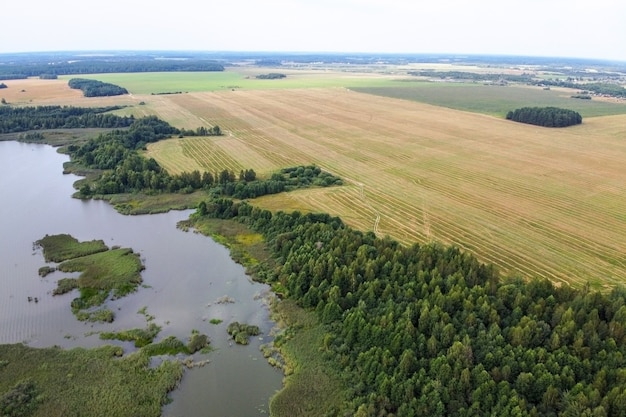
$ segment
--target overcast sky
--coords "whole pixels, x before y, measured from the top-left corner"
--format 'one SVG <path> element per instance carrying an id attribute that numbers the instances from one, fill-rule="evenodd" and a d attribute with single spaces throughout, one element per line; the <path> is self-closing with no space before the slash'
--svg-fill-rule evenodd
<path id="1" fill-rule="evenodd" d="M 166 2 L 161 0 L 111 0 L 96 2 L 85 0 L 7 0 L 2 9 L 2 28 L 0 36 L 0 53 L 66 50 L 174 50 L 350 52 L 393 52 L 528 55 L 597 58 L 626 61 L 626 0 L 429 0 L 179 0 Z"/>

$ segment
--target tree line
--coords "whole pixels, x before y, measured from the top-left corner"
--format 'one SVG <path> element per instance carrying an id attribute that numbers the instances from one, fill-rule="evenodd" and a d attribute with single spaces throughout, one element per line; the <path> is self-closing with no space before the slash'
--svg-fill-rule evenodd
<path id="1" fill-rule="evenodd" d="M 73 78 L 68 81 L 68 86 L 73 89 L 80 89 L 85 97 L 93 97 L 114 96 L 128 94 L 128 91 L 124 88 L 110 83 L 106 83 L 101 81 L 81 78 Z"/>
<path id="2" fill-rule="evenodd" d="M 24 107 L 0 106 L 0 133 L 12 133 L 33 130 L 68 128 L 121 128 L 130 126 L 135 120 L 133 116 L 127 117 L 114 115 L 107 112 L 122 108 L 117 106 L 86 108 L 67 106 L 48 106 Z"/>
<path id="3" fill-rule="evenodd" d="M 506 120 L 512 120 L 518 122 L 536 125 L 546 127 L 565 127 L 580 124 L 582 123 L 582 117 L 579 113 L 572 110 L 553 107 L 524 107 L 513 111 L 509 111 L 506 116 Z"/>
<path id="4" fill-rule="evenodd" d="M 42 77 L 79 74 L 118 73 L 145 72 L 172 72 L 177 71 L 186 72 L 209 71 L 224 71 L 224 66 L 215 61 L 198 59 L 180 60 L 162 60 L 148 59 L 126 60 L 103 60 L 93 59 L 91 60 L 59 61 L 52 64 L 49 62 L 17 63 L 10 63 L 0 66 L 0 80 L 21 79 L 36 76 Z"/>
<path id="5" fill-rule="evenodd" d="M 137 152 L 148 144 L 186 131 L 181 131 L 154 116 L 134 120 L 127 130 L 116 130 L 102 134 L 79 146 L 70 144 L 68 151 L 74 163 L 85 168 L 102 171 L 93 181 L 83 183 L 79 190 L 80 195 L 87 198 L 96 195 L 106 195 L 122 193 L 139 192 L 149 193 L 182 192 L 188 193 L 203 189 L 215 196 L 229 196 L 240 199 L 255 198 L 263 195 L 279 193 L 284 191 L 311 186 L 328 186 L 342 184 L 341 179 L 330 174 L 313 165 L 285 168 L 274 174 L 268 179 L 257 179 L 256 172 L 251 169 L 240 170 L 238 177 L 232 170 L 225 169 L 215 173 L 195 171 L 171 175 L 152 158 L 145 158 Z M 194 132 L 202 135 L 213 132 L 219 132 L 219 126 L 211 129 L 200 128 Z"/>
<path id="6" fill-rule="evenodd" d="M 483 81 L 492 82 L 503 81 L 525 83 L 530 83 L 533 79 L 532 75 L 528 74 L 523 74 L 519 75 L 498 73 L 479 73 L 460 71 L 444 71 L 423 70 L 419 71 L 409 71 L 408 75 L 445 79 L 447 78 L 459 80 Z"/>
<path id="7" fill-rule="evenodd" d="M 577 89 L 585 88 L 584 89 L 599 95 L 606 95 L 614 97 L 626 97 L 626 88 L 618 84 L 608 83 L 601 83 L 597 82 L 591 83 L 575 83 L 571 81 L 559 80 L 539 80 L 532 83 L 536 85 L 553 86 Z"/>
<path id="8" fill-rule="evenodd" d="M 269 73 L 267 74 L 261 74 L 256 76 L 257 79 L 280 79 L 288 77 L 285 74 L 281 73 Z"/>
<path id="9" fill-rule="evenodd" d="M 279 266 L 260 272 L 259 277 L 279 288 L 305 308 L 316 312 L 324 324 L 326 333 L 319 351 L 340 368 L 349 390 L 343 409 L 332 415 L 375 416 L 453 416 L 515 415 L 522 416 L 623 416 L 626 409 L 626 371 L 623 364 L 626 351 L 626 290 L 618 287 L 609 293 L 554 285 L 546 279 L 501 278 L 494 266 L 481 263 L 471 254 L 435 243 L 405 247 L 390 238 L 378 238 L 372 232 L 364 233 L 349 228 L 338 218 L 323 214 L 275 213 L 227 198 L 204 202 L 204 216 L 237 220 L 263 234 Z M 199 210 L 191 219 L 202 218 Z"/>

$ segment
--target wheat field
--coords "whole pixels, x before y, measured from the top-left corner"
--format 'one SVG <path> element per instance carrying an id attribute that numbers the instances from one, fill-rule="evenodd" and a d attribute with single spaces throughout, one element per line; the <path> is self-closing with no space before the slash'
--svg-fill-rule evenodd
<path id="1" fill-rule="evenodd" d="M 151 145 L 148 152 L 174 173 L 200 166 L 208 170 L 252 168 L 264 175 L 282 167 L 313 163 L 345 179 L 345 187 L 295 192 L 261 198 L 254 203 L 267 208 L 330 212 L 356 228 L 390 236 L 405 244 L 439 241 L 471 251 L 484 261 L 494 263 L 506 274 L 548 278 L 554 281 L 599 287 L 626 282 L 626 146 L 626 115 L 587 118 L 581 126 L 564 129 L 551 129 L 519 124 L 498 118 L 397 99 L 373 96 L 340 88 L 205 92 L 166 97 L 170 109 L 183 109 L 191 115 L 184 123 L 218 124 L 226 134 L 221 137 L 176 139 Z"/>

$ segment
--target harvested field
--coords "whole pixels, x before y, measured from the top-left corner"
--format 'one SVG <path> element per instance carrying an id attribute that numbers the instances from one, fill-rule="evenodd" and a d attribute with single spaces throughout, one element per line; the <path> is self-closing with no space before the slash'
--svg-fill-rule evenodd
<path id="1" fill-rule="evenodd" d="M 0 97 L 4 98 L 9 104 L 18 106 L 53 105 L 67 105 L 87 107 L 92 107 L 116 105 L 131 105 L 137 103 L 131 96 L 99 97 L 88 98 L 84 97 L 82 91 L 69 88 L 67 79 L 45 80 L 35 78 L 18 80 L 4 80 L 3 82 L 8 88 L 0 90 Z"/>
<path id="2" fill-rule="evenodd" d="M 484 261 L 492 262 L 507 274 L 546 277 L 556 282 L 569 282 L 579 285 L 589 282 L 596 287 L 626 282 L 626 192 L 626 168 L 625 115 L 587 118 L 582 125 L 565 129 L 551 129 L 519 124 L 488 116 L 335 88 L 324 89 L 207 92 L 167 97 L 176 107 L 187 109 L 192 115 L 190 120 L 201 120 L 210 125 L 218 124 L 227 135 L 219 138 L 191 138 L 178 142 L 187 164 L 195 163 L 214 171 L 237 165 L 265 172 L 288 166 L 313 163 L 343 178 L 351 185 L 341 188 L 284 194 L 260 199 L 257 203 L 270 208 L 290 207 L 328 212 L 363 230 L 374 230 L 379 236 L 390 235 L 405 244 L 435 240 L 455 244 L 476 254 Z M 168 167 L 167 156 L 160 156 L 151 144 L 154 157 Z M 206 149 L 196 154 L 189 151 L 202 143 Z"/>

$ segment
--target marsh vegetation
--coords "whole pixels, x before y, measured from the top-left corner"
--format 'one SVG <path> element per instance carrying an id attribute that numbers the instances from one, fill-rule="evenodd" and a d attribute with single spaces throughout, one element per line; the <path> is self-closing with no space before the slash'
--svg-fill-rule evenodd
<path id="1" fill-rule="evenodd" d="M 54 348 L 37 349 L 18 344 L 0 345 L 0 357 L 3 361 L 0 374 L 0 411 L 7 416 L 59 417 L 88 415 L 96 417 L 112 416 L 125 417 L 131 415 L 156 417 L 161 415 L 162 406 L 168 402 L 167 394 L 174 389 L 182 378 L 183 370 L 181 363 L 174 361 L 164 361 L 155 367 L 151 366 L 150 355 L 140 350 L 132 354 L 121 357 L 122 351 L 120 347 L 108 346 L 92 349 L 77 348 L 69 350 Z"/>
<path id="2" fill-rule="evenodd" d="M 43 248 L 44 259 L 48 262 L 61 262 L 53 269 L 63 272 L 81 272 L 78 278 L 60 278 L 57 283 L 57 288 L 53 290 L 53 295 L 61 295 L 78 288 L 81 296 L 72 300 L 71 305 L 72 310 L 80 320 L 113 322 L 114 314 L 108 309 L 92 309 L 103 304 L 111 295 L 116 298 L 121 297 L 135 290 L 142 281 L 140 273 L 144 267 L 138 257 L 131 249 L 125 248 L 109 249 L 101 239 L 88 242 L 80 242 L 72 236 L 65 234 L 46 236 L 35 243 Z M 48 274 L 52 268 L 48 266 L 40 269 L 40 275 L 44 272 Z"/>

